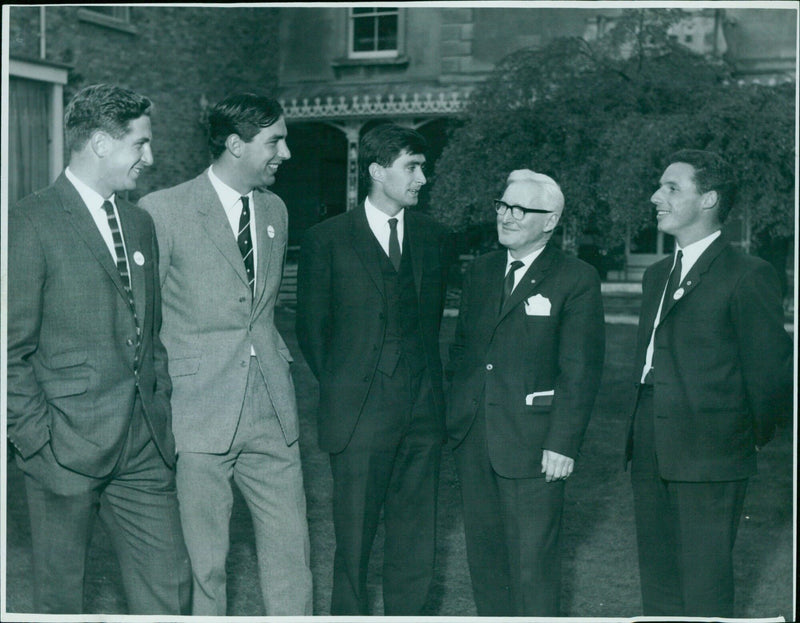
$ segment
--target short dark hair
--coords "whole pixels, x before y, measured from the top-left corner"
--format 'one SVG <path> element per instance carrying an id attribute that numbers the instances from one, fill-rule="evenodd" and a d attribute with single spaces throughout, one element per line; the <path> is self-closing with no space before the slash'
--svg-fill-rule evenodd
<path id="1" fill-rule="evenodd" d="M 263 128 L 273 125 L 283 114 L 283 108 L 277 100 L 254 93 L 245 92 L 231 95 L 225 98 L 213 107 L 210 112 L 208 122 L 209 148 L 213 159 L 217 159 L 225 150 L 225 143 L 230 134 L 236 134 L 246 143 L 250 142 Z"/>
<path id="2" fill-rule="evenodd" d="M 68 151 L 75 152 L 82 150 L 94 131 L 101 130 L 106 132 L 116 139 L 120 139 L 128 133 L 130 122 L 150 113 L 152 102 L 146 97 L 125 88 L 107 84 L 96 84 L 85 87 L 77 93 L 67 105 L 64 116 L 65 135 Z"/>
<path id="3" fill-rule="evenodd" d="M 384 167 L 389 167 L 405 150 L 410 154 L 423 154 L 427 148 L 427 140 L 415 130 L 390 123 L 379 125 L 371 129 L 363 135 L 360 141 L 358 158 L 360 179 L 363 186 L 368 192 L 371 187 L 371 177 L 369 173 L 369 166 L 374 162 Z"/>
<path id="4" fill-rule="evenodd" d="M 682 149 L 672 154 L 668 160 L 667 165 L 680 162 L 691 165 L 694 170 L 694 182 L 700 194 L 714 190 L 718 194 L 717 212 L 720 223 L 724 222 L 728 216 L 733 206 L 736 192 L 736 184 L 733 169 L 718 153 L 710 151 L 693 149 Z"/>

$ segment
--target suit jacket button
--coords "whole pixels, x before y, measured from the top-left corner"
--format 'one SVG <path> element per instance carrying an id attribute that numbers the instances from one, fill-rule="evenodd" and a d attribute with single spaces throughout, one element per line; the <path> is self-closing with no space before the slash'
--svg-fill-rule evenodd
<path id="1" fill-rule="evenodd" d="M 134 345 L 134 341 L 132 338 L 128 338 L 126 341 L 126 343 L 128 346 L 132 346 Z"/>
<path id="2" fill-rule="evenodd" d="M 491 371 L 493 368 L 493 364 L 490 363 L 486 365 L 486 370 Z"/>
<path id="3" fill-rule="evenodd" d="M 248 365 L 246 361 L 242 361 L 240 364 L 243 368 L 247 366 Z"/>
<path id="4" fill-rule="evenodd" d="M 473 406 L 477 406 L 478 405 L 478 401 L 475 399 L 474 399 L 471 401 Z"/>
<path id="5" fill-rule="evenodd" d="M 247 301 L 246 297 L 240 297 L 239 300 L 240 303 L 243 303 Z"/>
<path id="6" fill-rule="evenodd" d="M 369 380 L 369 375 L 367 375 L 363 377 L 363 382 L 368 382 Z"/>

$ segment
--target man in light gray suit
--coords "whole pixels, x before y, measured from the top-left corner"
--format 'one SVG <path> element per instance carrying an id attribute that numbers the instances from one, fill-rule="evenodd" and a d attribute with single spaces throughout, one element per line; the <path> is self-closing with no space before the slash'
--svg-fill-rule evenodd
<path id="1" fill-rule="evenodd" d="M 268 190 L 281 163 L 291 156 L 286 143 L 287 130 L 280 105 L 270 98 L 246 93 L 229 96 L 213 108 L 209 117 L 209 145 L 214 163 L 194 180 L 146 196 L 140 203 L 154 218 L 159 246 L 163 313 L 161 338 L 169 353 L 169 371 L 173 381 L 173 424 L 177 453 L 177 482 L 181 519 L 193 570 L 193 615 L 226 615 L 226 558 L 229 548 L 229 525 L 233 499 L 231 480 L 235 481 L 250 509 L 254 527 L 261 588 L 267 615 L 312 615 L 312 597 L 307 520 L 299 450 L 297 408 L 290 370 L 291 356 L 274 324 L 274 314 L 287 242 L 287 210 L 282 200 Z"/>

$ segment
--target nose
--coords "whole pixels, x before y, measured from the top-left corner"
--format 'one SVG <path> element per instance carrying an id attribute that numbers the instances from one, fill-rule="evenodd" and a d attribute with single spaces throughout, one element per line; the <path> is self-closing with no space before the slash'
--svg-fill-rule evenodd
<path id="1" fill-rule="evenodd" d="M 144 147 L 141 162 L 147 166 L 151 166 L 153 164 L 154 160 L 151 148 L 149 144 L 145 144 Z"/>
<path id="2" fill-rule="evenodd" d="M 281 140 L 279 144 L 279 155 L 283 160 L 287 160 L 291 158 L 291 153 L 285 140 Z"/>
<path id="3" fill-rule="evenodd" d="M 661 201 L 661 197 L 660 193 L 661 189 L 659 187 L 653 194 L 650 199 L 651 202 L 657 205 L 662 202 Z"/>
<path id="4" fill-rule="evenodd" d="M 426 184 L 427 180 L 427 179 L 424 173 L 420 167 L 418 170 L 417 168 L 417 173 L 416 178 L 418 182 L 422 185 Z"/>

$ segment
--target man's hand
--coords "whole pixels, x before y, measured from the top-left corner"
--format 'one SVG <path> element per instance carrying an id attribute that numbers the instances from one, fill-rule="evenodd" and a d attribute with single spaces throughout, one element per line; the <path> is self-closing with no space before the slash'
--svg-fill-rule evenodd
<path id="1" fill-rule="evenodd" d="M 573 472 L 574 466 L 574 459 L 549 450 L 543 450 L 542 464 L 542 468 L 541 472 L 545 474 L 546 483 L 558 480 L 564 480 Z"/>

